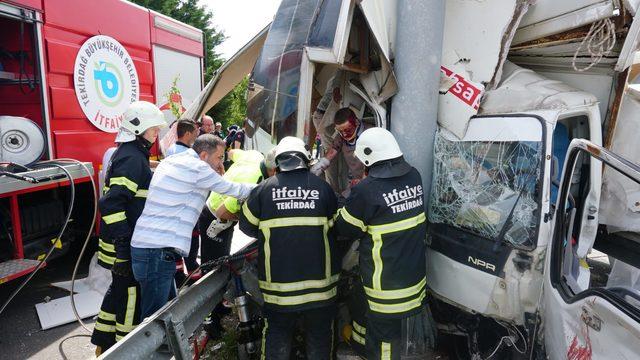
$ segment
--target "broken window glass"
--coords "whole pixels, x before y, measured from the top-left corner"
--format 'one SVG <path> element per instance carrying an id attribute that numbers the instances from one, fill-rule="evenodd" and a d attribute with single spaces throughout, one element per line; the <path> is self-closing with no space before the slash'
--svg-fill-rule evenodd
<path id="1" fill-rule="evenodd" d="M 433 179 L 429 210 L 429 218 L 432 223 L 439 223 L 464 229 L 491 240 L 496 240 L 500 237 L 505 241 L 518 246 L 530 246 L 536 243 L 537 227 L 539 216 L 539 186 L 541 173 L 542 143 L 537 141 L 510 141 L 500 142 L 462 141 L 450 139 L 439 130 L 435 141 Z"/>
<path id="2" fill-rule="evenodd" d="M 333 47 L 337 24 L 342 4 L 342 1 L 332 1 L 324 0 L 321 5 L 309 38 L 309 46 L 316 47 L 329 48 Z"/>
<path id="3" fill-rule="evenodd" d="M 286 135 L 295 135 L 297 130 L 297 98 L 299 89 L 301 64 L 303 53 L 303 49 L 307 42 L 316 10 L 319 5 L 319 0 L 314 0 L 302 2 L 294 0 L 283 0 L 271 26 L 267 38 L 251 75 L 247 99 L 247 117 L 257 125 L 261 127 L 277 141 Z"/>

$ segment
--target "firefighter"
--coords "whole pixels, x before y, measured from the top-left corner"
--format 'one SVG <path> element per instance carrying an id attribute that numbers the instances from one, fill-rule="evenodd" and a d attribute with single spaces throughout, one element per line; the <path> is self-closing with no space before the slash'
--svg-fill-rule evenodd
<path id="1" fill-rule="evenodd" d="M 155 105 L 144 101 L 139 101 L 131 104 L 124 114 L 124 119 L 114 142 L 119 144 L 108 165 L 103 196 L 99 201 L 99 208 L 101 215 L 98 263 L 112 272 L 112 281 L 104 297 L 91 340 L 97 346 L 95 355 L 99 355 L 131 331 L 140 321 L 139 302 L 139 286 L 133 277 L 130 258 L 130 241 L 137 220 L 143 210 L 152 174 L 149 163 L 150 149 L 157 137 L 160 128 L 166 124 L 163 114 Z"/>
<path id="2" fill-rule="evenodd" d="M 424 300 L 426 296 L 426 221 L 421 177 L 417 170 L 407 163 L 393 135 L 387 130 L 380 128 L 372 128 L 363 132 L 357 141 L 355 155 L 366 167 L 367 177 L 352 189 L 344 207 L 338 211 L 335 224 L 338 234 L 361 239 L 359 251 L 360 273 L 367 304 L 366 325 L 353 326 L 359 335 L 364 335 L 367 359 L 399 359 L 403 356 L 417 356 L 424 359 L 434 342 L 430 314 Z M 416 331 L 409 332 L 402 330 L 411 329 Z"/>
<path id="3" fill-rule="evenodd" d="M 207 234 L 207 246 L 203 246 L 202 262 L 218 258 L 222 256 L 229 255 L 233 230 L 233 226 L 238 219 L 238 215 L 241 209 L 240 202 L 235 198 L 213 192 L 208 197 L 202 218 L 207 219 L 201 223 L 201 234 Z M 253 150 L 243 150 L 237 149 L 229 151 L 229 156 L 233 163 L 223 176 L 228 181 L 253 184 L 257 184 L 275 174 L 275 148 L 264 157 L 260 152 Z"/>
<path id="4" fill-rule="evenodd" d="M 337 208 L 337 200 L 332 189 L 325 181 L 309 172 L 308 167 L 311 156 L 306 145 L 298 138 L 284 137 L 276 148 L 276 163 L 279 173 L 264 181 L 253 190 L 243 206 L 240 216 L 240 229 L 248 235 L 258 238 L 259 244 L 258 269 L 259 283 L 264 299 L 264 323 L 262 345 L 262 357 L 271 360 L 288 360 L 291 351 L 293 334 L 296 323 L 300 320 L 304 323 L 307 359 L 327 360 L 333 358 L 335 304 L 339 274 L 339 265 L 333 249 L 334 237 L 331 229 L 333 216 Z"/>

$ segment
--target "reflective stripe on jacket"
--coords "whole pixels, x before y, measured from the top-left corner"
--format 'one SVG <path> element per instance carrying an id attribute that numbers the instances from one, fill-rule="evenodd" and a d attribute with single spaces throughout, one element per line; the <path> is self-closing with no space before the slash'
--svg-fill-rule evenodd
<path id="1" fill-rule="evenodd" d="M 152 174 L 149 165 L 149 152 L 139 140 L 121 143 L 111 158 L 110 164 L 103 164 L 108 167 L 103 190 L 103 196 L 99 201 L 99 208 L 101 216 L 98 263 L 109 269 L 115 260 L 117 252 L 114 243 L 114 239 L 130 239 L 137 221 L 143 210 Z"/>
<path id="2" fill-rule="evenodd" d="M 247 183 L 254 184 L 258 183 L 262 180 L 263 176 L 260 166 L 261 162 L 264 160 L 264 156 L 259 152 L 254 150 L 243 150 L 237 149 L 233 151 L 232 164 L 223 176 L 226 180 L 241 183 Z M 231 213 L 235 214 L 240 211 L 240 202 L 235 198 L 213 192 L 212 191 L 207 200 L 207 205 L 212 214 L 215 214 L 219 207 L 224 204 L 227 210 Z"/>

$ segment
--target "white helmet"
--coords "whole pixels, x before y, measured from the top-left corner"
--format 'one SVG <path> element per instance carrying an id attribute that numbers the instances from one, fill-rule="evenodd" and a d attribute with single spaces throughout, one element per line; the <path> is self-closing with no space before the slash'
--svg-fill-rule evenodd
<path id="1" fill-rule="evenodd" d="M 378 162 L 397 158 L 403 155 L 403 154 L 393 134 L 387 130 L 379 127 L 375 127 L 366 130 L 360 135 L 356 142 L 355 155 L 364 165 L 368 167 Z"/>
<path id="2" fill-rule="evenodd" d="M 289 136 L 282 139 L 276 147 L 275 154 L 275 161 L 277 166 L 280 171 L 290 171 L 303 168 L 308 168 L 308 165 L 311 159 L 311 155 L 308 148 L 301 139 Z"/>
<path id="3" fill-rule="evenodd" d="M 276 148 L 275 156 L 276 160 L 280 155 L 287 153 L 299 153 L 306 161 L 310 161 L 312 157 L 309 151 L 308 147 L 301 139 L 291 136 L 287 136 L 282 139 L 278 144 Z"/>
<path id="4" fill-rule="evenodd" d="M 145 101 L 137 101 L 130 104 L 124 114 L 124 118 L 122 122 L 117 136 L 115 141 L 121 143 L 135 140 L 136 136 L 141 135 L 148 129 L 156 126 L 163 127 L 167 125 L 163 114 L 156 105 Z"/>

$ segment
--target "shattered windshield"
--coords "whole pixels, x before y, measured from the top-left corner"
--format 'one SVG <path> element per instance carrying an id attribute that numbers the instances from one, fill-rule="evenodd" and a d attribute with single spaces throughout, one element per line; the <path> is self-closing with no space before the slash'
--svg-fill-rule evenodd
<path id="1" fill-rule="evenodd" d="M 504 241 L 519 246 L 530 246 L 536 243 L 537 227 L 539 216 L 539 189 L 538 185 L 541 174 L 542 142 L 536 141 L 509 141 L 491 142 L 450 140 L 441 131 L 436 135 L 432 189 L 431 193 L 429 218 L 432 223 L 439 223 L 465 229 L 488 239 L 495 240 L 502 236 Z"/>

